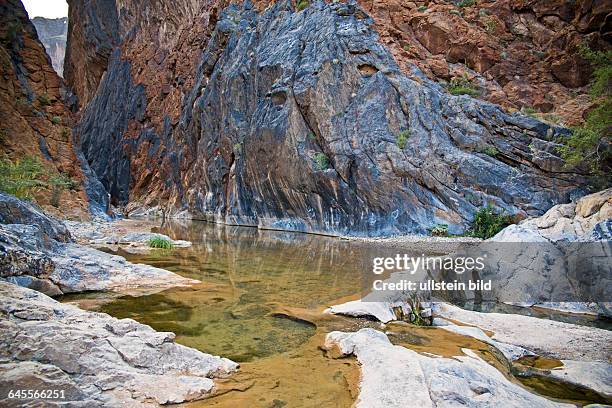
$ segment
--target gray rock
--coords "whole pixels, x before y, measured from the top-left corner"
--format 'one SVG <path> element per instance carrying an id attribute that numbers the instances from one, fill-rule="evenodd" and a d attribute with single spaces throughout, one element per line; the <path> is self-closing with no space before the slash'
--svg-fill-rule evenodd
<path id="1" fill-rule="evenodd" d="M 117 320 L 105 314 L 82 311 L 74 306 L 60 303 L 40 293 L 0 281 L 0 361 L 4 362 L 0 367 L 0 389 L 8 389 L 13 384 L 19 384 L 22 389 L 27 384 L 35 385 L 56 384 L 75 400 L 92 402 L 88 406 L 138 406 L 149 403 L 153 400 L 156 404 L 179 403 L 208 397 L 215 388 L 213 379 L 231 374 L 239 366 L 232 361 L 203 353 L 175 343 L 173 334 L 156 332 L 149 327 L 128 319 Z"/>
<path id="2" fill-rule="evenodd" d="M 85 156 L 116 203 L 134 202 L 134 208 L 165 206 L 163 213 L 207 219 L 225 223 L 345 235 L 387 235 L 403 233 L 425 233 L 436 223 L 448 224 L 451 233 L 460 233 L 469 226 L 477 209 L 488 204 L 512 214 L 539 215 L 558 202 L 569 201 L 570 194 L 580 182 L 580 176 L 563 171 L 563 162 L 556 154 L 554 139 L 568 132 L 520 115 L 507 115 L 497 106 L 463 96 L 453 97 L 416 70 L 409 77 L 403 74 L 372 28 L 373 22 L 356 4 L 314 2 L 305 10 L 297 13 L 289 1 L 280 1 L 259 14 L 249 3 L 229 6 L 220 13 L 189 94 L 185 96 L 179 123 L 173 126 L 167 117 L 155 132 L 149 125 L 127 136 L 127 124 L 144 121 L 145 92 L 131 77 L 129 63 L 113 53 L 97 94 L 84 111 L 76 132 L 82 141 Z M 410 132 L 405 146 L 398 146 L 397 137 L 403 131 Z M 493 146 L 499 153 L 494 158 L 482 152 Z M 151 146 L 145 153 L 138 153 L 135 144 Z M 158 197 L 169 197 L 161 204 Z"/>
<path id="3" fill-rule="evenodd" d="M 32 204 L 21 200 L 11 195 L 0 192 L 0 224 L 25 224 L 38 226 L 46 243 L 49 240 L 54 240 L 62 242 L 71 242 L 71 237 L 69 232 L 63 223 L 48 216 Z"/>
<path id="4" fill-rule="evenodd" d="M 385 334 L 372 329 L 362 329 L 355 333 L 332 332 L 327 335 L 324 347 L 329 350 L 337 350 L 342 355 L 355 355 L 361 366 L 360 392 L 356 403 L 357 407 L 380 408 L 399 407 L 486 407 L 497 406 L 522 408 L 527 406 L 550 407 L 569 407 L 573 405 L 557 403 L 529 392 L 524 388 L 508 380 L 501 372 L 478 357 L 471 350 L 463 349 L 464 355 L 451 358 L 427 357 L 407 348 L 392 345 Z"/>
<path id="5" fill-rule="evenodd" d="M 169 271 L 143 264 L 134 264 L 127 261 L 121 256 L 113 255 L 91 248 L 76 244 L 63 244 L 52 257 L 55 267 L 49 278 L 54 283 L 65 293 L 88 291 L 92 290 L 125 292 L 131 290 L 144 291 L 148 289 L 160 290 L 164 288 L 176 286 L 189 286 L 199 281 L 188 279 Z"/>

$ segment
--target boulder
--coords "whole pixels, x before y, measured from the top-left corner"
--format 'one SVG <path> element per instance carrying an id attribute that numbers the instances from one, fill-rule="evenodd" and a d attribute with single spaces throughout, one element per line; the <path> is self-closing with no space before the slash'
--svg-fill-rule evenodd
<path id="1" fill-rule="evenodd" d="M 27 224 L 37 226 L 42 234 L 43 239 L 47 242 L 50 240 L 54 240 L 62 242 L 69 242 L 72 240 L 69 232 L 63 223 L 48 216 L 41 210 L 30 203 L 19 199 L 9 194 L 0 192 L 0 224 Z"/>
<path id="2" fill-rule="evenodd" d="M 529 392 L 524 388 L 508 380 L 503 374 L 480 358 L 470 350 L 463 349 L 464 355 L 451 358 L 422 355 L 412 350 L 391 344 L 386 335 L 373 329 L 362 329 L 355 333 L 332 332 L 327 335 L 324 347 L 342 355 L 355 355 L 361 366 L 360 392 L 356 403 L 357 407 L 380 408 L 413 406 L 424 407 L 450 407 L 454 406 L 475 407 L 493 406 L 516 407 L 536 406 L 541 407 L 571 407 L 572 405 L 555 402 Z"/>
<path id="3" fill-rule="evenodd" d="M 129 319 L 116 319 L 102 313 L 85 312 L 74 306 L 60 303 L 38 292 L 0 281 L 0 361 L 0 389 L 6 390 L 18 383 L 20 388 L 54 388 L 66 390 L 67 400 L 76 402 L 73 406 L 137 406 L 149 404 L 153 401 L 157 404 L 179 403 L 205 398 L 215 390 L 214 379 L 230 375 L 239 365 L 227 359 L 211 355 L 174 343 L 174 334 L 159 332 Z M 33 402 L 21 399 L 20 403 Z"/>

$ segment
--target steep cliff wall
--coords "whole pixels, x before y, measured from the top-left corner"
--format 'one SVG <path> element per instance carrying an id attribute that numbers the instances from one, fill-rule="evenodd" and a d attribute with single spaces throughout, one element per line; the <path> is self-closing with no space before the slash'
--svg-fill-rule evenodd
<path id="1" fill-rule="evenodd" d="M 479 98 L 500 104 L 510 110 L 522 109 L 542 119 L 567 125 L 579 123 L 592 105 L 585 86 L 590 81 L 591 67 L 579 54 L 578 45 L 587 45 L 594 49 L 610 49 L 612 36 L 612 6 L 604 0 L 588 1 L 500 0 L 458 1 L 452 2 L 440 0 L 424 1 L 372 0 L 359 2 L 376 21 L 375 27 L 381 36 L 381 40 L 391 51 L 405 73 L 409 72 L 413 64 L 419 66 L 429 78 L 441 81 L 449 81 L 454 77 L 467 76 L 481 92 Z"/>
<path id="2" fill-rule="evenodd" d="M 67 38 L 68 21 L 67 17 L 54 19 L 49 19 L 41 17 L 35 17 L 32 21 L 36 29 L 39 39 L 44 46 L 47 53 L 50 56 L 53 68 L 57 72 L 59 76 L 63 76 L 63 69 Z"/>
<path id="3" fill-rule="evenodd" d="M 452 232 L 465 230 L 477 208 L 490 203 L 520 217 L 541 213 L 558 201 L 565 201 L 580 182 L 579 176 L 563 171 L 554 140 L 565 131 L 520 115 L 508 115 L 496 106 L 467 97 L 453 97 L 414 68 L 399 66 L 371 27 L 380 27 L 355 4 L 326 4 L 318 2 L 298 13 L 289 2 L 280 2 L 259 12 L 249 3 L 225 8 L 223 3 L 184 1 L 169 9 L 160 5 L 137 8 L 130 2 L 116 3 L 113 10 L 105 9 L 105 16 L 118 15 L 113 30 L 86 39 L 104 39 L 85 48 L 73 34 L 83 29 L 76 26 L 69 29 L 70 55 L 66 68 L 80 62 L 82 68 L 96 59 L 91 52 L 116 42 L 121 44 L 102 58 L 110 61 L 93 97 L 94 83 L 67 77 L 82 100 L 89 100 L 76 131 L 83 144 L 86 157 L 117 204 L 128 204 L 128 210 L 151 208 L 224 222 L 318 232 L 379 235 L 400 232 L 423 232 L 436 223 L 448 223 Z M 86 12 L 70 21 L 87 21 L 96 11 L 71 6 L 70 15 Z"/>
<path id="4" fill-rule="evenodd" d="M 66 94 L 61 79 L 53 69 L 43 46 L 38 40 L 36 31 L 19 0 L 9 0 L 0 3 L 0 158 L 15 161 L 27 156 L 37 157 L 45 167 L 43 177 L 47 178 L 55 174 L 64 173 L 80 184 L 76 191 L 64 191 L 60 200 L 62 206 L 57 209 L 49 205 L 51 195 L 49 189 L 42 187 L 35 191 L 34 196 L 37 202 L 51 212 L 62 212 L 66 215 L 82 218 L 88 215 L 88 204 L 83 184 L 85 180 L 83 169 L 87 172 L 89 168 L 86 161 L 74 145 L 70 128 L 73 123 L 69 110 L 64 102 Z M 92 176 L 92 183 L 97 183 Z"/>

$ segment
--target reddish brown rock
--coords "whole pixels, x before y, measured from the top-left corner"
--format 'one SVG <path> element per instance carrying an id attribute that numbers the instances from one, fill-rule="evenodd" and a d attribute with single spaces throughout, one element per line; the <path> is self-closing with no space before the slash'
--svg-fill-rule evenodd
<path id="1" fill-rule="evenodd" d="M 84 178 L 73 143 L 71 132 L 72 119 L 70 112 L 64 103 L 62 80 L 55 72 L 42 44 L 38 40 L 36 32 L 19 0 L 8 0 L 0 3 L 0 130 L 0 155 L 14 161 L 27 156 L 37 157 L 46 167 L 44 179 L 61 171 L 78 182 L 83 182 Z M 88 205 L 86 195 L 81 187 L 76 191 L 64 191 L 60 199 L 60 207 L 56 208 L 50 205 L 51 192 L 49 188 L 44 188 L 34 191 L 34 199 L 48 211 L 79 218 L 88 217 Z"/>

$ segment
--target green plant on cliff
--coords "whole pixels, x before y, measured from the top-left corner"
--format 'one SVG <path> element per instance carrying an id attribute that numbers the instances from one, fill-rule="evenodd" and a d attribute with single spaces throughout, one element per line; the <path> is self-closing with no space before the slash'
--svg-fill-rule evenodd
<path id="1" fill-rule="evenodd" d="M 317 165 L 320 170 L 324 170 L 328 169 L 330 165 L 329 158 L 323 153 L 319 153 L 314 154 L 314 159 Z"/>
<path id="2" fill-rule="evenodd" d="M 485 146 L 481 146 L 478 150 L 478 152 L 482 153 L 494 158 L 498 156 L 500 152 L 499 151 L 496 147 L 489 145 L 483 145 Z"/>
<path id="3" fill-rule="evenodd" d="M 511 224 L 511 217 L 504 212 L 498 213 L 490 206 L 487 206 L 479 209 L 475 215 L 469 235 L 480 238 L 485 239 L 491 238 L 507 226 Z"/>
<path id="4" fill-rule="evenodd" d="M 476 1 L 474 0 L 462 0 L 456 4 L 458 5 L 456 6 L 464 8 L 465 7 L 470 7 L 474 5 L 475 5 Z"/>
<path id="5" fill-rule="evenodd" d="M 582 167 L 588 169 L 592 176 L 594 184 L 602 187 L 610 184 L 609 176 L 612 166 L 612 51 L 595 51 L 585 46 L 580 46 L 578 51 L 581 56 L 590 62 L 594 69 L 592 77 L 590 92 L 595 102 L 595 107 L 587 114 L 585 122 L 580 126 L 573 127 L 571 136 L 562 141 L 563 145 L 558 150 L 565 162 L 567 169 Z"/>
<path id="6" fill-rule="evenodd" d="M 410 136 L 410 131 L 408 130 L 404 130 L 399 133 L 396 138 L 396 143 L 398 147 L 402 150 L 406 147 L 407 142 Z"/>
<path id="7" fill-rule="evenodd" d="M 53 116 L 51 120 L 53 124 L 57 124 L 55 125 L 61 124 L 62 120 L 61 121 L 61 117 L 57 116 Z"/>
<path id="8" fill-rule="evenodd" d="M 297 4 L 297 10 L 300 11 L 301 11 L 308 7 L 310 4 L 308 0 L 300 0 Z"/>
<path id="9" fill-rule="evenodd" d="M 465 76 L 452 78 L 450 82 L 447 87 L 449 92 L 454 95 L 468 95 L 472 97 L 480 96 L 480 92 L 476 86 Z"/>
<path id="10" fill-rule="evenodd" d="M 163 237 L 159 237 L 157 236 L 152 238 L 147 241 L 147 245 L 152 248 L 161 249 L 171 249 L 175 246 L 174 245 L 169 239 Z"/>
<path id="11" fill-rule="evenodd" d="M 29 200 L 33 192 L 46 186 L 46 184 L 42 179 L 44 168 L 38 159 L 32 156 L 27 156 L 12 163 L 8 158 L 0 159 L 0 190 L 13 195 L 19 198 Z"/>
<path id="12" fill-rule="evenodd" d="M 41 106 L 42 107 L 50 105 L 50 100 L 47 94 L 46 93 L 38 96 L 37 99 Z"/>
<path id="13" fill-rule="evenodd" d="M 51 196 L 50 203 L 55 207 L 59 207 L 60 203 L 60 199 L 62 194 L 65 189 L 75 190 L 79 184 L 65 173 L 58 173 L 53 175 L 49 179 L 49 185 L 51 189 Z"/>

